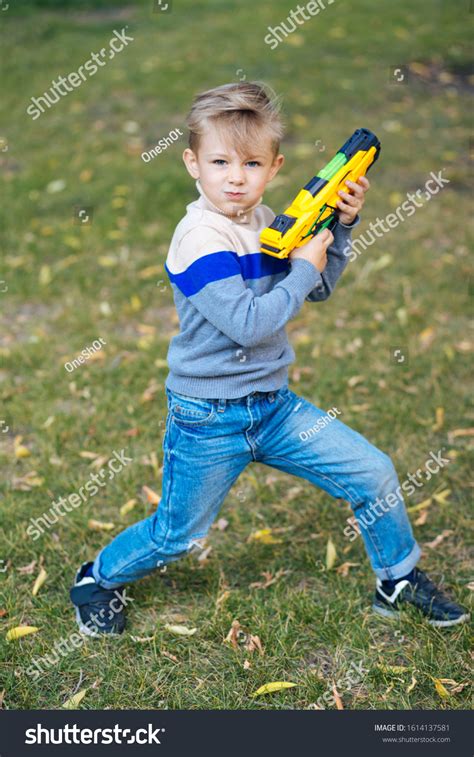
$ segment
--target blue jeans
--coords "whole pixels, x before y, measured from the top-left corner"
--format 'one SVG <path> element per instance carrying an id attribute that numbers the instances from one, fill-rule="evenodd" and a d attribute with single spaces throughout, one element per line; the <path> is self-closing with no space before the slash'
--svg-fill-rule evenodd
<path id="1" fill-rule="evenodd" d="M 390 457 L 338 419 L 335 410 L 325 412 L 285 386 L 273 392 L 255 392 L 238 399 L 203 399 L 181 395 L 166 388 L 168 411 L 163 446 L 163 476 L 161 500 L 155 513 L 118 534 L 97 556 L 93 569 L 94 578 L 107 588 L 136 580 L 200 547 L 196 540 L 203 539 L 218 514 L 227 494 L 241 472 L 254 460 L 305 479 L 334 497 L 348 502 L 358 523 L 372 569 L 380 579 L 396 579 L 410 572 L 419 560 L 421 551 L 414 538 L 395 469 Z"/>

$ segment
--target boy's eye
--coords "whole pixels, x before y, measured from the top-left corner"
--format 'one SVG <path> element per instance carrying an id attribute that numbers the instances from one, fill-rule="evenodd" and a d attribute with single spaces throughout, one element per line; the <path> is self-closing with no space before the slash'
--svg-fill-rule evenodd
<path id="1" fill-rule="evenodd" d="M 221 159 L 214 159 L 213 162 L 215 164 L 222 164 L 226 162 L 225 160 Z"/>
<path id="2" fill-rule="evenodd" d="M 252 164 L 257 165 L 255 166 L 259 166 L 261 165 L 259 161 L 249 161 L 248 160 L 247 165 Z"/>

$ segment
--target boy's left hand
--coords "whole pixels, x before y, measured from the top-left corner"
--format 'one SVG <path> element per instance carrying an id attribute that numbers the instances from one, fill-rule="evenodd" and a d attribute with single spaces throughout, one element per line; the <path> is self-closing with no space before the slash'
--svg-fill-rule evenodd
<path id="1" fill-rule="evenodd" d="M 340 210 L 338 218 L 341 223 L 348 225 L 352 223 L 362 208 L 364 203 L 364 196 L 370 187 L 370 183 L 365 176 L 361 176 L 357 183 L 347 180 L 344 184 L 352 191 L 352 195 L 340 189 L 338 193 L 342 199 L 337 201 L 337 206 Z"/>

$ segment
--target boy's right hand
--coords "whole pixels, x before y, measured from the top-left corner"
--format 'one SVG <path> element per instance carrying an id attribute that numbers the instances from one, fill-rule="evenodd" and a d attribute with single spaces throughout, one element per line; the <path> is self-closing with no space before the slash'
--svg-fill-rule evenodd
<path id="1" fill-rule="evenodd" d="M 324 270 L 327 264 L 327 249 L 334 240 L 333 234 L 326 228 L 311 239 L 305 244 L 292 250 L 288 257 L 292 260 L 299 258 L 306 259 L 314 265 L 320 273 Z"/>

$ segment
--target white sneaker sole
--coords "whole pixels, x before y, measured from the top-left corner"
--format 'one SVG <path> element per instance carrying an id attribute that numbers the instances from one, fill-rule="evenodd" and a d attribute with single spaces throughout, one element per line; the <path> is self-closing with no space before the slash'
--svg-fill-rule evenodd
<path id="1" fill-rule="evenodd" d="M 470 619 L 470 613 L 466 613 L 453 620 L 426 620 L 429 624 L 435 627 L 448 627 L 466 622 Z M 382 616 L 392 619 L 396 619 L 400 617 L 400 612 L 395 610 L 391 610 L 379 606 L 373 603 L 372 607 L 373 611 Z"/>

